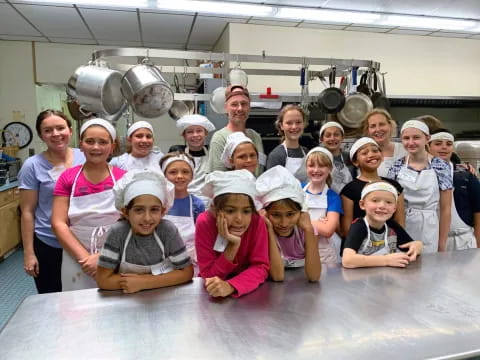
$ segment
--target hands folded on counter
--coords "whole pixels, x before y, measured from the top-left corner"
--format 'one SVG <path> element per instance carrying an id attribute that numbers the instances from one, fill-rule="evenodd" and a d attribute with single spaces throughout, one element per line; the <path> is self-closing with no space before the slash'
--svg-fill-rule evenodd
<path id="1" fill-rule="evenodd" d="M 209 278 L 205 278 L 205 285 L 206 289 L 209 294 L 210 295 L 214 297 L 226 297 L 230 295 L 235 292 L 235 288 L 228 283 L 228 282 L 221 279 L 217 276 Z"/>

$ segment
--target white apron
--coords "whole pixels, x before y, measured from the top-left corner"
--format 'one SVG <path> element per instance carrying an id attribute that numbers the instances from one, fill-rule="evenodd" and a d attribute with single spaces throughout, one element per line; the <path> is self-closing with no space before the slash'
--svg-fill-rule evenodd
<path id="1" fill-rule="evenodd" d="M 385 224 L 384 245 L 384 247 L 369 255 L 370 256 L 374 255 L 377 256 L 382 255 L 386 255 L 391 253 L 391 251 L 388 244 L 388 227 L 386 223 Z M 367 239 L 370 244 L 370 246 L 373 246 L 371 238 L 371 234 L 369 224 L 365 217 L 363 219 L 367 229 Z M 363 249 L 359 249 L 359 253 L 363 253 L 360 251 Z"/>
<path id="2" fill-rule="evenodd" d="M 437 212 L 440 196 L 439 186 L 437 176 L 434 169 L 425 169 L 419 172 L 407 168 L 409 157 L 407 157 L 404 165 L 399 172 L 397 178 L 398 182 L 402 185 L 405 202 L 406 214 L 406 224 L 405 228 L 407 232 L 412 238 L 416 239 L 420 238 L 423 243 L 423 253 L 434 253 L 438 251 L 439 233 L 439 221 Z"/>
<path id="3" fill-rule="evenodd" d="M 170 260 L 165 256 L 165 252 L 163 244 L 155 230 L 153 234 L 156 241 L 160 248 L 165 259 L 157 264 L 151 265 L 140 265 L 126 262 L 126 250 L 132 236 L 132 230 L 130 229 L 126 239 L 124 248 L 122 254 L 119 270 L 119 274 L 149 274 L 156 275 L 168 273 L 174 270 L 174 268 Z"/>
<path id="4" fill-rule="evenodd" d="M 455 203 L 454 198 L 452 198 L 451 215 L 451 222 L 450 229 L 448 235 L 446 247 L 447 251 L 459 250 L 463 250 L 477 247 L 476 243 L 476 239 L 474 233 L 474 229 L 463 221 L 459 215 Z M 454 164 L 450 163 L 451 173 L 453 179 L 453 165 Z"/>
<path id="5" fill-rule="evenodd" d="M 204 185 L 206 176 L 208 172 L 208 151 L 206 147 L 203 148 L 205 155 L 203 156 L 192 156 L 194 160 L 195 165 L 195 169 L 193 178 L 188 187 L 188 192 L 200 198 L 204 202 L 206 209 L 209 204 L 209 199 L 202 194 L 201 190 Z M 188 145 L 184 151 L 190 155 Z"/>
<path id="6" fill-rule="evenodd" d="M 288 156 L 288 150 L 284 142 L 282 144 L 286 154 L 285 168 L 297 178 L 300 182 L 304 182 L 308 180 L 305 163 L 305 157 L 306 155 L 301 145 L 300 148 L 303 154 L 303 158 L 294 158 Z"/>
<path id="7" fill-rule="evenodd" d="M 340 253 L 341 239 L 335 232 L 329 239 L 323 236 L 317 235 L 319 242 L 319 251 L 321 262 L 325 264 L 330 263 L 339 263 L 341 260 L 339 254 Z M 307 183 L 303 189 L 306 193 L 306 202 L 311 220 L 317 220 L 325 218 L 327 213 L 328 201 L 327 199 L 328 185 L 325 185 L 320 195 L 314 195 L 306 192 L 310 183 Z"/>
<path id="8" fill-rule="evenodd" d="M 343 166 L 341 167 L 337 167 L 334 161 L 333 168 L 331 173 L 332 179 L 332 184 L 331 186 L 332 190 L 339 194 L 345 185 L 349 183 L 353 180 L 352 176 L 343 158 L 343 154 L 340 154 L 342 160 Z"/>
<path id="9" fill-rule="evenodd" d="M 83 165 L 75 177 L 70 196 L 70 200 L 68 212 L 68 217 L 71 231 L 87 251 L 91 254 L 95 254 L 99 252 L 104 245 L 109 228 L 113 224 L 120 218 L 120 212 L 115 208 L 113 191 L 112 189 L 93 194 L 77 197 L 73 197 L 77 180 L 83 169 Z M 63 257 L 61 273 L 62 279 L 62 287 L 63 291 L 76 290 L 97 287 L 96 280 L 83 272 L 79 263 L 67 252 L 63 249 Z M 112 179 L 114 184 L 116 183 L 115 179 L 111 171 L 110 167 L 108 167 Z"/>
<path id="10" fill-rule="evenodd" d="M 173 222 L 177 228 L 186 247 L 187 252 L 191 260 L 195 270 L 196 270 L 197 266 L 197 260 L 195 248 L 195 227 L 193 209 L 193 200 L 191 195 L 189 195 L 190 211 L 190 215 L 188 216 L 165 215 L 163 218 L 169 220 Z"/>
<path id="11" fill-rule="evenodd" d="M 160 159 L 163 157 L 163 153 L 159 150 L 154 149 L 145 157 L 141 158 L 133 157 L 130 153 L 126 153 L 122 155 L 118 158 L 118 167 L 126 171 L 129 171 L 135 169 L 139 169 L 141 170 L 147 168 L 156 171 L 161 171 L 159 163 Z"/>

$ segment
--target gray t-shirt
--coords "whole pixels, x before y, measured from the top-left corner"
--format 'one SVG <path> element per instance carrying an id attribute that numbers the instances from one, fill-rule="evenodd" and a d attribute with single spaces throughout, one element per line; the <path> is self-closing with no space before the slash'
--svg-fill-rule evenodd
<path id="1" fill-rule="evenodd" d="M 161 262 L 167 258 L 169 258 L 175 269 L 181 269 L 191 264 L 190 258 L 187 253 L 185 246 L 176 226 L 170 220 L 162 219 L 160 223 L 155 230 L 164 246 L 165 254 L 162 251 L 153 234 L 146 236 L 137 235 L 133 233 L 126 250 L 125 259 L 126 262 L 138 265 L 153 265 Z M 113 224 L 109 232 L 104 246 L 100 254 L 98 265 L 102 267 L 117 270 L 120 264 L 125 245 L 126 239 L 131 227 L 127 220 L 122 220 Z"/>
<path id="2" fill-rule="evenodd" d="M 222 171 L 226 171 L 228 170 L 224 165 L 221 159 L 222 154 L 225 146 L 227 137 L 233 132 L 225 127 L 214 133 L 211 139 L 209 146 L 209 155 L 207 171 L 212 172 L 216 170 Z M 245 129 L 245 135 L 251 139 L 252 139 L 259 154 L 263 154 L 264 150 L 262 141 L 261 137 L 257 132 L 252 129 Z M 260 175 L 263 171 L 264 167 L 259 164 L 255 172 L 256 176 Z"/>
<path id="3" fill-rule="evenodd" d="M 280 144 L 273 149 L 269 154 L 267 160 L 266 168 L 267 170 L 273 167 L 278 165 L 285 166 L 286 162 L 287 156 L 284 145 Z M 295 158 L 304 158 L 308 151 L 306 148 L 302 147 L 293 149 L 288 147 L 288 157 Z"/>

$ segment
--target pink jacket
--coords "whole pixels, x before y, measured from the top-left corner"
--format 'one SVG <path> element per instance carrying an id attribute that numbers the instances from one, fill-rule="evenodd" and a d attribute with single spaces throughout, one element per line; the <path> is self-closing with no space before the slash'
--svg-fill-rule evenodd
<path id="1" fill-rule="evenodd" d="M 269 266 L 268 243 L 268 234 L 264 220 L 258 214 L 253 214 L 249 228 L 241 237 L 241 244 L 235 258 L 233 263 L 227 260 L 222 253 L 213 250 L 216 239 L 218 233 L 215 218 L 210 211 L 206 211 L 198 216 L 196 223 L 195 242 L 198 263 L 200 271 L 199 275 L 204 278 L 217 276 L 223 280 L 228 279 L 227 282 L 237 291 L 231 296 L 238 297 L 248 293 L 256 289 L 260 284 L 264 282 L 268 275 Z"/>

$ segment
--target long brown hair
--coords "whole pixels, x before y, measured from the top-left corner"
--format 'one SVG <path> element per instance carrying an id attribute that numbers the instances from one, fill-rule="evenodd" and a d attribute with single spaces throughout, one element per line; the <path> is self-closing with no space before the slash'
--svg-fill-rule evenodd
<path id="1" fill-rule="evenodd" d="M 275 122 L 275 126 L 277 130 L 279 135 L 281 136 L 281 141 L 282 143 L 285 139 L 285 135 L 283 130 L 281 130 L 281 124 L 283 123 L 283 119 L 286 113 L 290 111 L 297 111 L 302 115 L 304 126 L 306 126 L 306 114 L 304 110 L 299 106 L 295 104 L 288 104 L 283 107 L 280 111 Z"/>

